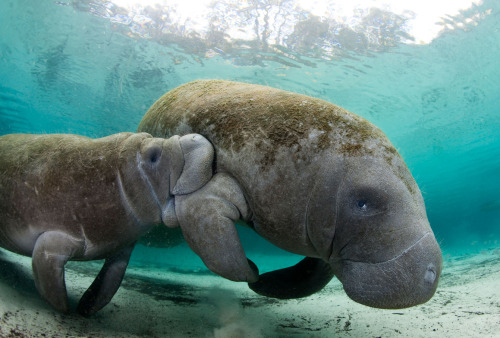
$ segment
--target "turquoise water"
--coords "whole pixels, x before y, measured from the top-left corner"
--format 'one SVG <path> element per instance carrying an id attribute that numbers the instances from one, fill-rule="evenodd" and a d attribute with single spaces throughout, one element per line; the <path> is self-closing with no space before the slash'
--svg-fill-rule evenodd
<path id="1" fill-rule="evenodd" d="M 491 0 L 446 18 L 449 29 L 428 44 L 410 44 L 403 18 L 387 13 L 375 13 L 357 31 L 338 33 L 333 40 L 323 21 L 305 12 L 294 15 L 301 20 L 291 34 L 270 40 L 279 25 L 267 27 L 264 20 L 255 30 L 257 39 L 230 42 L 215 33 L 202 35 L 190 34 L 189 29 L 172 21 L 166 8 L 163 14 L 150 7 L 132 21 L 125 11 L 107 2 L 2 0 L 0 7 L 0 134 L 25 132 L 34 133 L 70 133 L 99 137 L 122 131 L 134 131 L 148 107 L 165 92 L 191 80 L 214 78 L 262 84 L 309 95 L 330 101 L 370 120 L 386 133 L 405 159 L 423 193 L 431 225 L 445 254 L 473 252 L 500 246 L 500 27 L 500 2 Z M 288 256 L 244 229 L 242 235 L 245 248 L 265 270 L 272 268 L 263 254 L 279 257 L 283 264 L 296 261 L 298 257 Z M 188 268 L 202 265 L 185 245 L 172 249 L 136 248 L 132 260 L 172 263 L 174 255 L 184 255 Z M 252 22 L 251 14 L 265 19 L 263 6 L 247 13 L 246 22 Z M 229 18 L 239 13 L 233 11 L 217 24 L 227 27 Z M 280 13 L 292 10 L 284 1 Z M 223 13 L 221 6 L 212 9 Z"/>

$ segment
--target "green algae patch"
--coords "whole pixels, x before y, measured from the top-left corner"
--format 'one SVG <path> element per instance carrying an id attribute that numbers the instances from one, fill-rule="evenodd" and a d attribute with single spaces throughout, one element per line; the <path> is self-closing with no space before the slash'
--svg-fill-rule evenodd
<path id="1" fill-rule="evenodd" d="M 188 132 L 197 132 L 211 140 L 217 148 L 239 153 L 243 147 L 252 144 L 261 152 L 263 165 L 273 165 L 277 151 L 284 147 L 300 154 L 305 143 L 309 145 L 307 151 L 318 153 L 326 149 L 335 149 L 347 156 L 360 156 L 373 153 L 364 145 L 367 140 L 377 139 L 379 143 L 392 147 L 383 133 L 370 122 L 331 103 L 320 99 L 259 85 L 217 80 L 200 80 L 183 85 L 165 94 L 149 109 L 139 127 L 139 131 L 147 131 L 156 136 L 167 137 L 182 130 L 183 125 L 189 126 Z"/>

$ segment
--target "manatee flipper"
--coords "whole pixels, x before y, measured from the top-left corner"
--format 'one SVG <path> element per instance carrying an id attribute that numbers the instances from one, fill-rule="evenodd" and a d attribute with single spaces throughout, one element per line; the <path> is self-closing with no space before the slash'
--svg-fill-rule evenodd
<path id="1" fill-rule="evenodd" d="M 296 265 L 287 268 L 265 273 L 259 276 L 259 280 L 253 283 L 249 283 L 249 288 L 257 293 L 264 296 L 282 299 L 289 299 L 306 297 L 322 289 L 333 278 L 334 274 L 332 269 L 328 263 L 320 259 L 316 258 L 306 257 Z"/>
<path id="2" fill-rule="evenodd" d="M 229 175 L 222 173 L 218 173 L 201 189 L 191 194 L 185 195 L 179 195 L 175 197 L 175 209 L 184 237 L 191 248 L 203 261 L 208 268 L 215 273 L 230 280 L 253 282 L 257 280 L 258 273 L 247 260 L 234 223 L 241 218 L 248 217 L 248 207 L 242 191 L 237 182 Z"/>
<path id="3" fill-rule="evenodd" d="M 36 288 L 40 294 L 47 302 L 60 311 L 64 312 L 68 312 L 68 302 L 64 276 L 64 265 L 71 257 L 81 255 L 84 251 L 84 242 L 74 238 L 62 232 L 54 231 L 43 232 L 37 239 L 32 254 L 32 266 Z"/>
<path id="4" fill-rule="evenodd" d="M 115 255 L 106 259 L 104 264 L 98 275 L 92 284 L 82 296 L 77 307 L 77 312 L 86 317 L 90 316 L 108 304 L 120 286 L 126 270 L 134 245 L 132 245 L 122 250 Z"/>

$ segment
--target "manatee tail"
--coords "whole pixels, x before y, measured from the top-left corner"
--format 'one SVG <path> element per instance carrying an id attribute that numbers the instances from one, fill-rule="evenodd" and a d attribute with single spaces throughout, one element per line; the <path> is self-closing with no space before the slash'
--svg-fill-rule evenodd
<path id="1" fill-rule="evenodd" d="M 322 260 L 317 258 L 306 257 L 297 264 L 291 267 L 270 272 L 260 275 L 258 281 L 253 283 L 248 283 L 249 287 L 257 293 L 264 296 L 282 299 L 289 299 L 306 297 L 311 295 L 322 289 L 333 278 L 334 274 L 330 265 Z"/>

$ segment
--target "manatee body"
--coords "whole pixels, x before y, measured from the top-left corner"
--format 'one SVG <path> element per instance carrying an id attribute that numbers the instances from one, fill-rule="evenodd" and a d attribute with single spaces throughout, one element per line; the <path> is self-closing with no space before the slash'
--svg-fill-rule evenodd
<path id="1" fill-rule="evenodd" d="M 335 276 L 341 281 L 346 292 L 353 300 L 369 306 L 383 308 L 402 308 L 426 302 L 435 293 L 442 265 L 442 254 L 427 219 L 423 198 L 415 181 L 401 157 L 385 135 L 376 127 L 364 119 L 328 102 L 310 97 L 263 86 L 225 81 L 205 80 L 185 84 L 165 94 L 146 113 L 138 128 L 160 138 L 176 134 L 198 133 L 206 137 L 214 146 L 216 155 L 216 174 L 203 188 L 176 200 L 175 212 L 186 241 L 212 271 L 232 280 L 249 282 L 250 288 L 263 295 L 280 298 L 304 297 L 319 290 Z M 246 258 L 234 226 L 235 221 L 243 221 L 264 238 L 281 248 L 307 257 L 295 266 L 261 275 Z"/>
<path id="2" fill-rule="evenodd" d="M 162 222 L 173 227 L 177 226 L 173 203 L 175 196 L 195 191 L 204 185 L 212 175 L 213 148 L 207 140 L 199 135 L 174 136 L 168 139 L 153 138 L 148 134 L 121 133 L 98 139 L 92 139 L 81 136 L 60 134 L 48 135 L 13 134 L 0 136 L 0 246 L 16 253 L 32 257 L 32 265 L 36 287 L 44 299 L 58 310 L 68 311 L 68 303 L 64 277 L 64 265 L 69 260 L 86 260 L 105 259 L 105 264 L 96 279 L 80 300 L 77 310 L 82 314 L 88 316 L 99 310 L 110 301 L 122 281 L 135 241 L 153 226 Z"/>

